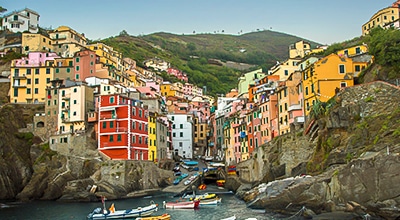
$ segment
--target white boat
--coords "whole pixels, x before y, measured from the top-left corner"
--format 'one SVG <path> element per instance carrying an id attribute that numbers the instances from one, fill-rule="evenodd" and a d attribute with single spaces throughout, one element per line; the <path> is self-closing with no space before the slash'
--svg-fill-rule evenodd
<path id="1" fill-rule="evenodd" d="M 202 200 L 200 200 L 200 202 L 199 206 L 214 206 L 220 204 L 222 199 L 218 197 L 215 197 L 217 198 Z"/>
<path id="2" fill-rule="evenodd" d="M 139 207 L 135 209 L 119 210 L 115 210 L 114 204 L 108 209 L 110 210 L 108 210 L 104 208 L 97 208 L 92 211 L 86 218 L 95 220 L 102 219 L 117 219 L 130 218 L 143 217 L 150 216 L 155 212 L 158 210 L 158 204 L 153 203 L 148 206 L 143 207 Z"/>
<path id="3" fill-rule="evenodd" d="M 219 220 L 236 220 L 236 216 L 234 214 L 233 216 L 221 219 Z"/>
<path id="4" fill-rule="evenodd" d="M 195 200 L 195 201 L 191 201 L 177 202 L 165 202 L 164 200 L 163 204 L 164 208 L 169 209 L 194 209 L 199 207 L 200 200 Z"/>

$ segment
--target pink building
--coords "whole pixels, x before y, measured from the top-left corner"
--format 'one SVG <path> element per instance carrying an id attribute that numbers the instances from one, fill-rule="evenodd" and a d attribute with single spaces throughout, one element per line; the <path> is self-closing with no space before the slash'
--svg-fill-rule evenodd
<path id="1" fill-rule="evenodd" d="M 167 71 L 167 72 L 169 75 L 173 75 L 174 76 L 180 80 L 185 81 L 183 82 L 188 82 L 188 78 L 186 74 L 187 73 L 184 73 L 180 70 L 172 68 L 168 68 Z"/>
<path id="2" fill-rule="evenodd" d="M 31 52 L 28 54 L 28 58 L 22 57 L 24 58 L 13 60 L 15 68 L 16 67 L 38 67 L 45 66 L 47 60 L 48 61 L 52 61 L 56 58 L 60 58 L 56 53 L 52 52 Z"/>

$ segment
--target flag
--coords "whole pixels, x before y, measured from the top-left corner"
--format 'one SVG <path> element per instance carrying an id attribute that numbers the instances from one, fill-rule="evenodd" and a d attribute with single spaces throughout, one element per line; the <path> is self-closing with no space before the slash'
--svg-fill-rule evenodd
<path id="1" fill-rule="evenodd" d="M 111 207 L 109 209 L 111 213 L 114 213 L 115 211 L 114 203 L 112 203 Z"/>

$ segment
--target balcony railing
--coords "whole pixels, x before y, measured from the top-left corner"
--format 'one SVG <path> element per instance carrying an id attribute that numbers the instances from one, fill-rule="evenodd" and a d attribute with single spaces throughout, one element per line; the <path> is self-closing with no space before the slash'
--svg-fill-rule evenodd
<path id="1" fill-rule="evenodd" d="M 299 116 L 294 118 L 294 122 L 300 123 L 304 123 L 305 121 L 305 117 L 303 116 Z"/>
<path id="2" fill-rule="evenodd" d="M 13 87 L 16 88 L 24 88 L 28 86 L 25 84 L 14 84 Z"/>
<path id="3" fill-rule="evenodd" d="M 293 105 L 289 106 L 289 107 L 288 111 L 301 110 L 302 110 L 302 108 L 300 104 L 296 104 L 298 105 Z"/>
<path id="4" fill-rule="evenodd" d="M 19 19 L 15 19 L 17 20 L 9 20 L 9 23 L 12 24 L 24 24 L 25 22 L 26 21 Z"/>
<path id="5" fill-rule="evenodd" d="M 19 74 L 17 73 L 13 75 L 13 78 L 17 79 L 26 78 L 26 74 Z"/>

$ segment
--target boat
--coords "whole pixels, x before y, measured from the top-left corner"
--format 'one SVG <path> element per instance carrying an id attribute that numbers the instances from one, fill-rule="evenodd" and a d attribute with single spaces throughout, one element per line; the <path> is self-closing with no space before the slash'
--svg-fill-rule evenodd
<path id="1" fill-rule="evenodd" d="M 221 203 L 222 199 L 218 197 L 216 197 L 212 199 L 200 200 L 200 204 L 199 205 L 200 207 L 207 206 L 213 206 L 217 205 Z"/>
<path id="2" fill-rule="evenodd" d="M 200 200 L 193 200 L 195 201 L 191 201 L 175 202 L 163 202 L 163 205 L 165 209 L 195 209 L 199 207 Z"/>
<path id="3" fill-rule="evenodd" d="M 195 200 L 200 200 L 211 199 L 216 197 L 216 194 L 212 193 L 211 194 L 207 193 L 200 195 L 196 195 L 195 198 Z M 189 198 L 192 200 L 193 200 L 193 198 Z"/>
<path id="4" fill-rule="evenodd" d="M 236 216 L 234 214 L 233 216 L 221 219 L 219 220 L 236 220 Z"/>
<path id="5" fill-rule="evenodd" d="M 182 173 L 181 175 L 176 178 L 173 182 L 174 185 L 176 185 L 180 183 L 181 181 L 187 177 L 188 177 L 188 174 L 186 173 Z"/>
<path id="6" fill-rule="evenodd" d="M 216 182 L 217 186 L 222 187 L 224 186 L 225 182 L 225 180 L 217 180 Z"/>
<path id="7" fill-rule="evenodd" d="M 171 216 L 169 214 L 165 213 L 165 214 L 157 216 L 141 217 L 135 219 L 137 220 L 170 220 L 171 218 Z"/>
<path id="8" fill-rule="evenodd" d="M 115 207 L 113 203 L 109 209 L 108 211 L 105 207 L 104 200 L 102 197 L 103 207 L 104 208 L 97 208 L 92 211 L 87 217 L 89 219 L 95 220 L 100 219 L 114 219 L 133 218 L 145 216 L 150 216 L 155 212 L 158 210 L 158 205 L 153 202 L 148 206 L 143 207 L 139 207 L 135 209 L 119 210 L 115 210 Z"/>
<path id="9" fill-rule="evenodd" d="M 198 187 L 199 190 L 205 190 L 207 188 L 206 184 L 200 184 Z"/>

